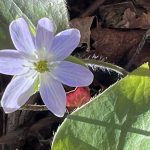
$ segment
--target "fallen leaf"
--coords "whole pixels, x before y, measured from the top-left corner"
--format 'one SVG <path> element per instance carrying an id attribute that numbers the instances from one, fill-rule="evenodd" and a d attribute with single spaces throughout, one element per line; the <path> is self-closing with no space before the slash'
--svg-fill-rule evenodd
<path id="1" fill-rule="evenodd" d="M 105 27 L 120 28 L 122 27 L 122 16 L 124 12 L 127 8 L 130 8 L 133 12 L 135 9 L 135 8 L 132 2 L 121 2 L 123 3 L 119 3 L 107 5 L 101 6 L 99 9 L 99 14 L 102 19 L 103 23 L 104 25 L 105 23 Z"/>
<path id="2" fill-rule="evenodd" d="M 94 16 L 90 17 L 78 18 L 76 18 L 72 20 L 71 19 L 70 25 L 71 23 L 71 27 L 76 28 L 80 30 L 81 36 L 80 44 L 86 43 L 87 45 L 87 50 L 85 51 L 89 51 L 90 49 L 90 36 L 91 32 L 90 30 L 94 17 Z"/>
<path id="3" fill-rule="evenodd" d="M 131 28 L 129 29 L 134 28 L 149 29 L 150 27 L 150 13 L 143 13 L 141 16 L 137 17 L 136 13 L 129 8 L 125 10 L 123 17 L 122 24 L 124 24 L 123 26 L 126 28 Z"/>
<path id="4" fill-rule="evenodd" d="M 134 30 L 124 31 L 113 29 L 103 28 L 99 25 L 97 25 L 97 28 L 93 29 L 91 33 L 91 37 L 94 41 L 93 46 L 94 47 L 96 51 L 96 55 L 100 56 L 105 57 L 107 61 L 117 63 L 121 61 L 121 59 L 122 59 L 128 55 L 129 51 L 134 47 L 136 47 L 138 43 L 139 43 L 145 32 L 145 30 Z"/>
<path id="5" fill-rule="evenodd" d="M 81 106 L 88 102 L 91 98 L 90 91 L 88 87 L 78 87 L 74 90 L 69 92 L 67 92 L 67 103 L 66 105 L 68 109 L 69 107 L 69 110 L 73 108 L 73 109 Z"/>
<path id="6" fill-rule="evenodd" d="M 125 10 L 124 13 L 123 17 L 122 24 L 124 24 L 124 27 L 129 28 L 130 24 L 130 21 L 131 23 L 134 18 L 135 20 L 136 14 L 136 13 L 130 10 L 132 9 L 129 8 Z"/>
<path id="7" fill-rule="evenodd" d="M 134 0 L 136 5 L 139 5 L 146 9 L 146 10 L 150 12 L 150 1 L 148 0 Z"/>

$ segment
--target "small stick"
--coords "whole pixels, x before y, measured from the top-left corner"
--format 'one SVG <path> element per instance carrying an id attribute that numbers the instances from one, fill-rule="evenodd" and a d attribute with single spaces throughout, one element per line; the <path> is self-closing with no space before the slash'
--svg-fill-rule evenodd
<path id="1" fill-rule="evenodd" d="M 32 111 L 47 111 L 48 110 L 46 106 L 47 105 L 36 105 L 26 104 L 19 109 L 19 110 L 23 110 Z"/>
<path id="2" fill-rule="evenodd" d="M 126 70 L 130 70 L 129 69 L 137 57 L 140 52 L 141 52 L 144 45 L 148 37 L 150 37 L 150 29 L 148 29 L 144 35 L 141 41 L 138 45 L 134 54 L 130 60 L 129 61 L 127 65 L 125 66 Z"/>
<path id="3" fill-rule="evenodd" d="M 24 105 L 19 109 L 17 110 L 21 110 L 34 111 L 47 111 L 48 110 L 46 106 L 47 105 L 36 105 L 30 104 L 26 104 Z M 1 108 L 2 108 L 1 104 L 0 107 Z"/>

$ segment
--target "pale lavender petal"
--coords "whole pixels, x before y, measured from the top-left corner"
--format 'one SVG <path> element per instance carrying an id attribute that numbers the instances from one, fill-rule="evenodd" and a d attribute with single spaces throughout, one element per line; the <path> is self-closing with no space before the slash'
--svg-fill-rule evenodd
<path id="1" fill-rule="evenodd" d="M 31 54 L 35 51 L 35 47 L 32 36 L 29 30 L 28 26 L 26 22 L 23 18 L 18 18 L 20 19 L 17 19 L 11 22 L 10 26 L 9 27 L 11 37 L 15 47 L 16 47 L 17 50 L 23 53 L 27 54 Z"/>
<path id="2" fill-rule="evenodd" d="M 21 54 L 15 50 L 11 50 L 7 49 L 8 50 L 1 50 L 0 53 L 0 73 L 4 74 L 13 75 L 19 75 L 24 73 L 28 71 L 28 68 L 26 67 L 24 67 L 25 61 Z"/>
<path id="3" fill-rule="evenodd" d="M 38 50 L 42 50 L 44 49 L 49 51 L 51 47 L 52 41 L 53 43 L 54 34 L 53 36 L 54 29 L 54 25 L 52 21 L 47 18 L 43 18 L 39 20 L 38 23 L 36 37 L 35 41 L 36 43 L 36 49 Z"/>
<path id="4" fill-rule="evenodd" d="M 68 29 L 66 30 L 61 32 L 56 35 L 52 44 L 51 51 L 51 52 L 55 57 L 56 60 L 63 60 L 70 55 L 73 51 L 78 45 L 80 41 L 80 34 L 79 30 L 75 29 Z"/>
<path id="5" fill-rule="evenodd" d="M 81 65 L 65 61 L 63 61 L 59 63 L 55 68 L 52 73 L 55 78 L 63 83 L 63 84 L 74 87 L 81 86 L 87 86 L 91 84 L 93 80 L 93 75 L 91 71 L 85 67 L 81 66 Z"/>
<path id="6" fill-rule="evenodd" d="M 27 101 L 32 94 L 34 86 L 34 84 L 37 78 L 38 77 L 34 75 L 36 74 L 34 73 L 23 76 L 17 76 L 13 79 L 12 80 L 8 85 L 4 93 L 1 101 L 1 105 L 6 113 L 10 113 L 16 111 L 18 109 L 27 102 Z"/>
<path id="7" fill-rule="evenodd" d="M 64 89 L 62 85 L 59 81 L 54 80 L 51 76 L 47 74 L 42 74 L 44 75 L 41 75 L 40 94 L 41 96 L 43 101 L 49 110 L 57 116 L 59 117 L 63 117 L 65 112 L 66 106 L 66 95 Z"/>

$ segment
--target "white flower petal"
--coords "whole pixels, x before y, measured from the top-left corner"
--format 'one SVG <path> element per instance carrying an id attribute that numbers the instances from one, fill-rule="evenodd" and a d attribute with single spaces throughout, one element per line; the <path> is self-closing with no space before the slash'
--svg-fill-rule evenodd
<path id="1" fill-rule="evenodd" d="M 59 63 L 52 72 L 53 76 L 58 80 L 62 82 L 63 84 L 74 87 L 81 86 L 87 86 L 91 84 L 93 80 L 93 75 L 91 71 L 85 67 L 82 66 L 78 64 L 72 63 L 67 61 L 63 61 Z"/>
<path id="2" fill-rule="evenodd" d="M 65 30 L 61 32 L 56 35 L 52 44 L 51 50 L 50 53 L 54 56 L 56 60 L 63 60 L 70 55 L 73 51 L 78 45 L 80 41 L 80 34 L 79 30 L 75 29 L 68 29 L 66 30 Z"/>
<path id="3" fill-rule="evenodd" d="M 33 72 L 31 76 L 31 74 L 27 74 L 23 76 L 17 76 L 13 79 L 12 80 L 8 85 L 4 93 L 1 101 L 1 105 L 6 113 L 10 113 L 15 111 L 21 107 L 21 106 L 25 104 L 31 95 L 33 91 L 34 84 L 37 78 L 37 75 L 36 77 L 35 72 Z"/>
<path id="4" fill-rule="evenodd" d="M 10 26 L 9 27 L 11 37 L 15 47 L 16 47 L 17 50 L 23 53 L 28 54 L 32 54 L 35 50 L 35 48 L 32 36 L 29 30 L 28 26 L 26 22 L 23 18 L 18 18 L 20 19 L 17 19 L 11 22 Z"/>
<path id="5" fill-rule="evenodd" d="M 54 29 L 54 25 L 52 21 L 47 18 L 43 18 L 39 20 L 38 23 L 37 29 L 35 43 L 36 41 L 36 49 L 39 50 L 45 50 L 49 51 L 51 47 L 51 45 L 53 41 L 54 35 L 53 36 Z"/>
<path id="6" fill-rule="evenodd" d="M 20 53 L 15 50 L 11 50 L 7 49 L 8 50 L 1 50 L 0 53 L 0 73 L 11 75 L 19 75 L 24 73 L 28 71 L 28 68 L 26 67 L 24 67 L 25 61 L 23 57 L 22 57 Z"/>
<path id="7" fill-rule="evenodd" d="M 64 89 L 62 85 L 59 81 L 54 80 L 51 76 L 47 74 L 42 74 L 44 75 L 41 75 L 40 93 L 40 94 L 42 98 L 43 100 L 43 101 L 49 110 L 57 116 L 59 117 L 63 117 L 65 112 L 66 106 L 66 95 Z"/>

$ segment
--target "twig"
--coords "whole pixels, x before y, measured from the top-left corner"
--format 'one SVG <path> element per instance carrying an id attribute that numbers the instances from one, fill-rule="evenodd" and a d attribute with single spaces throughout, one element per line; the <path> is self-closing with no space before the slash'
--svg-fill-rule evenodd
<path id="1" fill-rule="evenodd" d="M 128 71 L 129 69 L 139 54 L 141 52 L 144 45 L 148 37 L 150 37 L 150 29 L 148 29 L 146 33 L 144 35 L 141 41 L 138 45 L 134 54 L 131 59 L 130 59 L 128 63 L 125 67 Z"/>
<path id="2" fill-rule="evenodd" d="M 19 110 L 23 110 L 34 111 L 47 111 L 48 110 L 46 106 L 47 105 L 34 105 L 30 104 L 26 104 L 22 106 Z M 1 108 L 2 108 L 1 104 L 0 107 Z"/>
<path id="3" fill-rule="evenodd" d="M 46 106 L 44 105 L 36 105 L 26 104 L 23 106 L 18 110 L 22 110 L 35 111 L 47 111 L 48 110 Z"/>
<path id="4" fill-rule="evenodd" d="M 93 4 L 88 7 L 83 14 L 80 15 L 80 17 L 85 17 L 91 15 L 101 4 L 105 2 L 105 0 L 95 0 L 97 1 L 93 2 Z"/>

